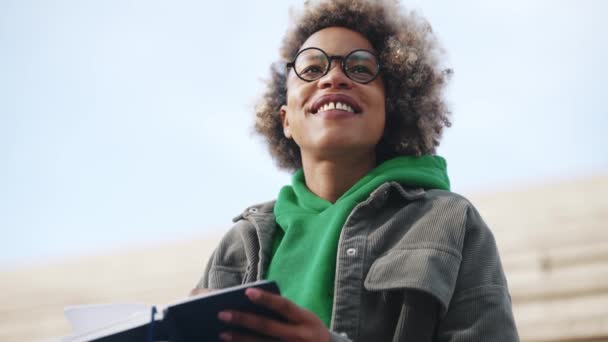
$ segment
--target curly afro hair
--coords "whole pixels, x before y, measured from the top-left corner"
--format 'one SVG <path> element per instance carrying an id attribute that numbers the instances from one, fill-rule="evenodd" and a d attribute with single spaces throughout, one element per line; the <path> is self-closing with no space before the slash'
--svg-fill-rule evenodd
<path id="1" fill-rule="evenodd" d="M 386 122 L 383 136 L 376 148 L 377 163 L 399 156 L 434 154 L 444 127 L 450 127 L 450 113 L 443 99 L 442 92 L 452 71 L 440 68 L 439 57 L 442 52 L 428 22 L 414 12 L 405 12 L 395 0 L 323 0 L 306 2 L 301 13 L 293 18 L 292 25 L 285 36 L 280 50 L 281 60 L 271 65 L 271 76 L 266 85 L 266 89 L 256 106 L 255 130 L 265 138 L 271 153 L 280 168 L 294 171 L 302 167 L 300 149 L 294 141 L 285 137 L 280 116 L 280 107 L 286 103 L 287 91 L 286 84 L 287 72 L 285 64 L 293 59 L 306 39 L 319 30 L 334 26 L 344 27 L 360 33 L 368 39 L 378 54 L 381 66 L 381 76 L 385 84 L 386 104 Z"/>

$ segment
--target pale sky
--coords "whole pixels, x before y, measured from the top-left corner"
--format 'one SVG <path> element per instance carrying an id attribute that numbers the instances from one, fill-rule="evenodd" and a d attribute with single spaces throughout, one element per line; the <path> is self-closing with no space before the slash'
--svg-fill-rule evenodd
<path id="1" fill-rule="evenodd" d="M 278 48 L 288 22 L 288 8 L 303 1 L 151 1 L 147 0 L 59 1 L 0 0 L 0 231 L 2 238 L 0 265 L 13 265 L 146 243 L 181 239 L 231 227 L 231 219 L 250 204 L 273 199 L 290 176 L 277 170 L 260 139 L 252 134 L 253 106 L 271 62 L 278 58 Z M 606 89 L 608 52 L 608 1 L 402 1 L 403 5 L 420 11 L 432 24 L 446 51 L 445 64 L 455 71 L 447 96 L 453 113 L 453 126 L 446 133 L 438 153 L 446 157 L 454 191 L 464 193 L 490 191 L 608 171 L 608 110 Z"/>

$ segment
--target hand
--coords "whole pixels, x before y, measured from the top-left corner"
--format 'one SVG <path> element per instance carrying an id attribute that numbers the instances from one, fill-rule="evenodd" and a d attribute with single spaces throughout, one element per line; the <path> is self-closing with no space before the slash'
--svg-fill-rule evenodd
<path id="1" fill-rule="evenodd" d="M 219 313 L 218 318 L 227 323 L 247 328 L 253 331 L 277 340 L 284 341 L 299 341 L 330 342 L 330 333 L 319 318 L 313 313 L 305 309 L 301 308 L 289 300 L 279 295 L 274 294 L 255 288 L 248 288 L 245 293 L 248 298 L 253 302 L 270 309 L 282 315 L 288 322 L 283 322 L 252 314 L 235 311 L 223 311 Z M 239 334 L 235 332 L 224 332 L 220 334 L 220 338 L 225 341 L 259 342 L 269 340 L 269 338 L 254 337 L 249 335 Z"/>
<path id="2" fill-rule="evenodd" d="M 204 288 L 195 288 L 190 291 L 189 296 L 195 296 L 200 294 L 207 293 L 215 291 L 214 289 Z"/>

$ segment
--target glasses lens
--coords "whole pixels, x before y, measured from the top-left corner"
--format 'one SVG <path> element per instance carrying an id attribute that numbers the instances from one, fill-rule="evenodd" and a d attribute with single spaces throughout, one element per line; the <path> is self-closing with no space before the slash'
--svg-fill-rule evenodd
<path id="1" fill-rule="evenodd" d="M 301 51 L 297 56 L 294 65 L 295 72 L 302 78 L 309 81 L 317 80 L 323 76 L 327 70 L 329 62 L 327 56 L 320 50 L 314 48 Z"/>
<path id="2" fill-rule="evenodd" d="M 362 51 L 355 51 L 347 56 L 345 63 L 345 72 L 350 78 L 358 82 L 363 83 L 369 82 L 375 78 L 379 70 L 379 66 L 377 58 L 370 52 L 360 50 Z"/>

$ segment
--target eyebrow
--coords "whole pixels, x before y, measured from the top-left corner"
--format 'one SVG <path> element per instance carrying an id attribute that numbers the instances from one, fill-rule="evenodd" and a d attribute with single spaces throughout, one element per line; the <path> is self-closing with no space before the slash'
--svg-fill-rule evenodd
<path id="1" fill-rule="evenodd" d="M 307 56 L 306 60 L 315 60 L 313 59 L 320 60 L 324 60 L 326 59 L 325 56 L 324 56 L 320 54 L 312 56 Z"/>
<path id="2" fill-rule="evenodd" d="M 356 55 L 358 54 L 352 54 L 354 55 L 350 55 L 350 59 L 359 60 L 368 60 L 370 59 L 366 57 L 368 56 Z"/>

